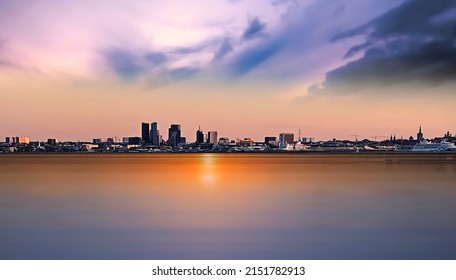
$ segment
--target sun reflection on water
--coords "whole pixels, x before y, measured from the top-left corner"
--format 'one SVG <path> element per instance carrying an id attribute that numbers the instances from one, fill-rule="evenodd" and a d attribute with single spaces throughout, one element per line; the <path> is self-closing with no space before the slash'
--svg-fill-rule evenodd
<path id="1" fill-rule="evenodd" d="M 214 155 L 210 154 L 206 154 L 201 157 L 201 159 L 203 164 L 202 165 L 201 180 L 204 185 L 212 185 L 215 183 L 217 179 L 215 165 L 216 158 Z"/>

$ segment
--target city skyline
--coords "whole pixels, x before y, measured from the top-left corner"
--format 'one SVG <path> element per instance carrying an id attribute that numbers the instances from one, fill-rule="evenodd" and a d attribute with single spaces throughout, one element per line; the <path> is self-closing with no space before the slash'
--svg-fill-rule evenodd
<path id="1" fill-rule="evenodd" d="M 445 0 L 434 3 L 424 0 L 407 0 L 366 1 L 344 0 L 216 1 L 200 0 L 190 3 L 177 0 L 165 1 L 136 1 L 132 4 L 121 1 L 56 1 L 44 0 L 32 5 L 26 1 L 6 0 L 0 3 L 0 93 L 2 98 L 0 136 L 27 135 L 34 140 L 52 137 L 83 140 L 101 137 L 137 135 L 137 128 L 131 125 L 151 117 L 161 124 L 181 123 L 183 134 L 193 139 L 195 127 L 217 129 L 221 136 L 262 138 L 265 134 L 276 135 L 281 132 L 301 132 L 319 139 L 346 138 L 357 133 L 361 137 L 396 134 L 415 135 L 417 125 L 422 124 L 428 135 L 439 135 L 445 131 L 455 131 L 456 116 L 452 112 L 456 103 L 455 87 L 456 49 L 454 42 L 454 24 L 456 20 L 456 2 Z"/>
<path id="2" fill-rule="evenodd" d="M 231 137 L 219 133 L 219 130 L 203 130 L 199 124 L 198 129 L 193 131 L 193 136 L 188 137 L 191 134 L 184 134 L 180 123 L 171 123 L 167 129 L 167 136 L 160 133 L 158 121 L 146 122 L 142 121 L 141 125 L 138 133 L 129 135 L 114 135 L 102 137 L 93 137 L 89 139 L 63 139 L 53 136 L 49 136 L 42 139 L 31 138 L 28 134 L 19 136 L 12 134 L 4 136 L 3 139 L 13 138 L 22 139 L 29 139 L 26 141 L 48 141 L 50 140 L 64 142 L 93 142 L 99 139 L 99 141 L 111 139 L 118 142 L 126 142 L 121 140 L 131 138 L 140 139 L 142 143 L 147 144 L 158 145 L 162 143 L 167 143 L 174 147 L 180 143 L 204 143 L 217 144 L 220 138 L 224 138 L 230 140 L 234 140 L 251 139 L 258 142 L 264 141 L 266 144 L 268 138 L 276 138 L 278 142 L 291 142 L 288 140 L 293 139 L 300 142 L 303 139 L 312 139 L 318 141 L 330 141 L 334 139 L 341 140 L 358 141 L 365 140 L 378 141 L 402 139 L 406 140 L 411 138 L 418 141 L 456 135 L 456 132 L 448 130 L 438 135 L 431 135 L 423 133 L 421 123 L 414 134 L 406 135 L 399 133 L 392 133 L 385 135 L 374 135 L 365 137 L 361 134 L 351 134 L 344 138 L 333 137 L 328 139 L 321 139 L 309 134 L 301 134 L 301 128 L 297 133 L 294 131 L 281 131 L 275 134 L 264 134 L 257 138 L 247 136 Z"/>

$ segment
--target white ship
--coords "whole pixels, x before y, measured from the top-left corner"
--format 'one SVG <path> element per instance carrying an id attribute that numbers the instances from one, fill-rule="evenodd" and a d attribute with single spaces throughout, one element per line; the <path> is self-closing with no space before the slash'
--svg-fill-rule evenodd
<path id="1" fill-rule="evenodd" d="M 302 151 L 310 149 L 308 148 L 310 147 L 304 144 L 300 141 L 299 141 L 295 143 L 293 149 L 296 151 Z"/>
<path id="2" fill-rule="evenodd" d="M 280 150 L 291 151 L 302 151 L 310 149 L 308 148 L 310 147 L 304 144 L 299 141 L 293 144 L 287 143 L 285 142 L 279 143 L 279 148 Z"/>
<path id="3" fill-rule="evenodd" d="M 279 149 L 281 150 L 292 151 L 294 148 L 293 144 L 290 144 L 286 142 L 282 142 L 280 143 L 279 144 Z"/>
<path id="4" fill-rule="evenodd" d="M 455 144 L 449 142 L 443 141 L 439 143 L 437 143 L 429 142 L 425 140 L 421 142 L 416 144 L 412 149 L 412 151 L 417 152 L 439 152 L 444 151 L 455 150 L 456 148 Z"/>

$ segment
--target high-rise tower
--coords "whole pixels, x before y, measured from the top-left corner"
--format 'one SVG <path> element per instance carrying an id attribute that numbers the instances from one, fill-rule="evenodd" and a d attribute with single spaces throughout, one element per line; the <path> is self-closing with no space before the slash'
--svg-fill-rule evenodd
<path id="1" fill-rule="evenodd" d="M 143 122 L 141 126 L 141 139 L 143 143 L 150 143 L 150 128 L 149 123 L 145 123 Z"/>
<path id="2" fill-rule="evenodd" d="M 208 143 L 213 144 L 217 144 L 218 139 L 217 132 L 218 131 L 209 131 L 208 134 Z"/>
<path id="3" fill-rule="evenodd" d="M 158 126 L 157 122 L 152 122 L 151 125 L 150 136 L 150 140 L 152 144 L 157 146 L 160 145 L 159 134 Z"/>
<path id="4" fill-rule="evenodd" d="M 181 139 L 181 125 L 179 124 L 171 124 L 169 131 L 168 144 L 174 147 L 175 146 L 180 143 Z"/>
<path id="5" fill-rule="evenodd" d="M 204 134 L 200 127 L 199 127 L 197 131 L 196 132 L 196 143 L 201 144 L 199 143 L 204 143 Z"/>

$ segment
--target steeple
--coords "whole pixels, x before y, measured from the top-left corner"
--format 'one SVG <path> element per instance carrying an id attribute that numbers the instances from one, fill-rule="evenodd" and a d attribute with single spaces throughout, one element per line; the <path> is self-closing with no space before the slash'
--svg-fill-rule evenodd
<path id="1" fill-rule="evenodd" d="M 417 141 L 420 142 L 424 140 L 422 130 L 421 124 L 420 123 L 419 132 L 417 134 Z"/>

